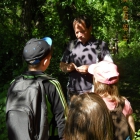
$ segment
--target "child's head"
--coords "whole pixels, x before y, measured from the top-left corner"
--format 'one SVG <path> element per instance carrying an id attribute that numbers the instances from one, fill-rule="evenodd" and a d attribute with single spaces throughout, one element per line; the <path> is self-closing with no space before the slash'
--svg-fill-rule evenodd
<path id="1" fill-rule="evenodd" d="M 90 65 L 88 69 L 88 71 L 89 73 L 94 75 L 96 81 L 98 81 L 105 84 L 109 85 L 117 83 L 119 78 L 119 74 L 117 70 L 117 66 L 112 62 L 106 61 L 101 61 L 101 62 L 94 64 Z"/>
<path id="2" fill-rule="evenodd" d="M 99 95 L 92 93 L 85 93 L 78 96 L 72 100 L 69 110 L 68 118 L 67 119 L 64 134 L 64 139 L 67 140 L 92 140 L 112 140 L 112 124 L 111 122 L 109 113 L 105 103 Z"/>
<path id="3" fill-rule="evenodd" d="M 114 98 L 119 97 L 118 89 L 117 85 L 119 78 L 119 74 L 117 70 L 117 66 L 112 62 L 104 61 L 102 61 L 96 64 L 93 64 L 89 66 L 88 71 L 91 75 L 92 73 L 94 77 L 94 92 L 100 95 L 103 95 L 108 94 L 112 96 L 116 97 Z"/>
<path id="4" fill-rule="evenodd" d="M 38 68 L 42 62 L 43 63 L 44 63 L 46 67 L 43 68 L 43 71 L 46 70 L 47 66 L 48 67 L 50 61 L 52 49 L 52 42 L 51 38 L 47 37 L 46 37 L 42 39 L 37 39 L 33 38 L 28 41 L 25 46 L 23 50 L 23 57 L 24 59 L 27 63 L 30 69 L 31 68 Z"/>

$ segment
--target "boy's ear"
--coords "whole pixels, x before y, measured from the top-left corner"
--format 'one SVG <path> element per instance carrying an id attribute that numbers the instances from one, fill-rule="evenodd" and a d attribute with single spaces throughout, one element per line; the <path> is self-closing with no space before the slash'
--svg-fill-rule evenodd
<path id="1" fill-rule="evenodd" d="M 47 63 L 48 59 L 46 59 L 48 58 L 44 59 L 43 64 L 44 65 Z"/>

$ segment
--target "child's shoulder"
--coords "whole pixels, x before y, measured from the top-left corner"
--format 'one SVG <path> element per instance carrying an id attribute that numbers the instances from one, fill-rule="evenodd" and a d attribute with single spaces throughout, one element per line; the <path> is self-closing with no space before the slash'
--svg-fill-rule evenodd
<path id="1" fill-rule="evenodd" d="M 131 115 L 133 112 L 133 108 L 132 110 L 131 104 L 127 98 L 123 98 L 125 99 L 124 102 L 123 114 L 126 116 Z"/>

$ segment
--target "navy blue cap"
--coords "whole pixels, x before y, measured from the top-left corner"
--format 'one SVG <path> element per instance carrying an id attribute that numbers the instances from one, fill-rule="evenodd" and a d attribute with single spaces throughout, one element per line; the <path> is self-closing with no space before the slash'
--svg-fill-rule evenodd
<path id="1" fill-rule="evenodd" d="M 32 64 L 32 65 L 37 64 L 46 56 L 51 52 L 52 40 L 50 37 L 45 37 L 42 39 L 37 39 L 33 38 L 29 40 L 26 44 L 26 45 L 23 50 L 23 57 L 27 63 Z"/>

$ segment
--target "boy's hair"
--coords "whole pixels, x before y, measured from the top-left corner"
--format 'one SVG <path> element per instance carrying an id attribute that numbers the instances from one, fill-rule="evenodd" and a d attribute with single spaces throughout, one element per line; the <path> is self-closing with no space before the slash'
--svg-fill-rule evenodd
<path id="1" fill-rule="evenodd" d="M 73 99 L 71 103 L 67 120 L 64 132 L 64 139 L 69 140 L 78 140 L 76 139 L 83 140 L 112 140 L 112 135 L 113 135 L 112 131 L 113 131 L 111 119 L 109 113 L 109 112 L 105 103 L 99 95 L 92 93 L 86 93 L 79 95 Z"/>
<path id="2" fill-rule="evenodd" d="M 51 38 L 47 37 L 46 37 L 42 39 L 37 39 L 33 38 L 28 41 L 25 46 L 23 50 L 23 57 L 26 62 L 30 65 L 38 65 L 43 58 L 49 55 L 52 51 L 52 46 L 51 48 L 52 42 Z"/>
<path id="3" fill-rule="evenodd" d="M 36 69 L 40 67 L 41 63 L 33 64 L 29 64 L 28 62 L 28 68 L 30 69 L 31 68 L 35 68 Z M 52 51 L 53 51 L 51 46 L 51 51 L 46 57 L 52 56 Z M 45 57 L 44 56 L 44 58 L 45 58 Z"/>
<path id="4" fill-rule="evenodd" d="M 81 15 L 77 17 L 76 17 L 73 22 L 73 28 L 74 28 L 76 23 L 80 23 L 80 24 L 84 21 L 87 29 L 88 28 L 91 26 L 91 22 L 88 17 L 84 16 L 85 15 Z"/>

